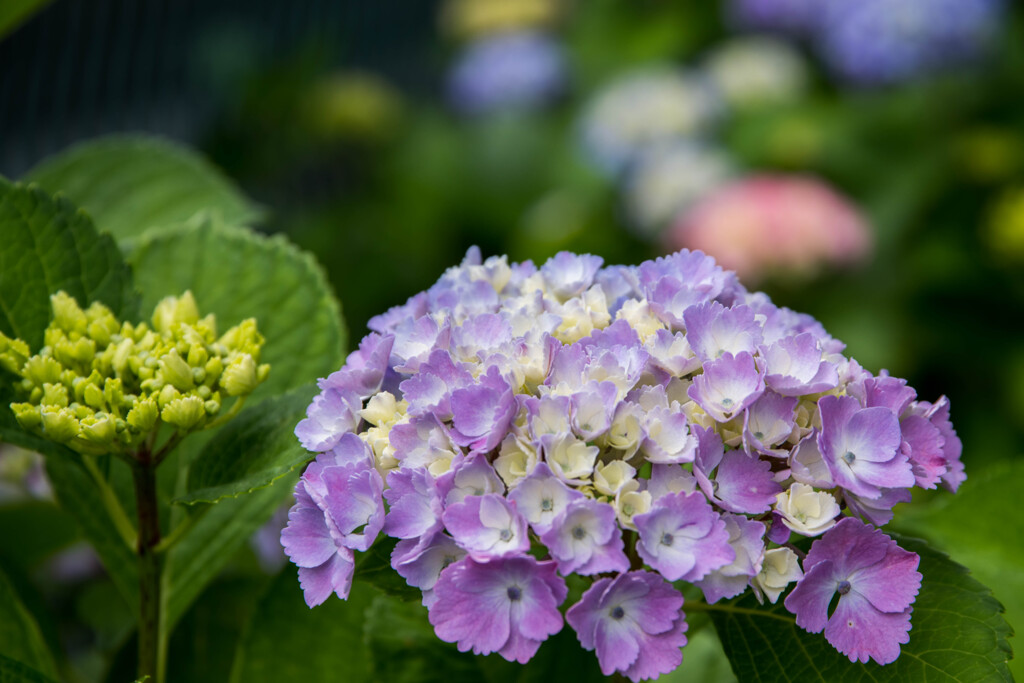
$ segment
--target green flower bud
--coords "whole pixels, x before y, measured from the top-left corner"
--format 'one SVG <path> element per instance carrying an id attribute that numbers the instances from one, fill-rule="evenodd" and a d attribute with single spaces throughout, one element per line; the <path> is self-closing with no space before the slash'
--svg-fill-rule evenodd
<path id="1" fill-rule="evenodd" d="M 80 430 L 79 421 L 69 409 L 52 406 L 45 406 L 40 409 L 42 421 L 42 432 L 48 439 L 62 443 L 66 443 L 79 434 Z"/>
<path id="2" fill-rule="evenodd" d="M 249 395 L 258 385 L 256 364 L 251 355 L 244 353 L 236 357 L 225 369 L 220 379 L 220 384 L 229 396 Z"/>
<path id="3" fill-rule="evenodd" d="M 124 374 L 128 366 L 128 362 L 134 350 L 134 340 L 130 338 L 124 338 L 116 347 L 111 361 L 111 365 L 117 374 Z"/>
<path id="4" fill-rule="evenodd" d="M 163 387 L 160 391 L 157 398 L 159 406 L 163 409 L 166 405 L 180 397 L 180 394 L 172 385 L 168 384 Z"/>
<path id="5" fill-rule="evenodd" d="M 184 323 L 193 325 L 199 321 L 199 312 L 195 299 L 190 291 L 186 291 L 181 297 L 168 297 L 164 299 L 157 305 L 152 318 L 153 328 L 162 333 L 170 333 L 176 324 Z"/>
<path id="6" fill-rule="evenodd" d="M 159 416 L 159 411 L 157 403 L 153 398 L 147 398 L 138 401 L 128 413 L 126 417 L 126 423 L 139 432 L 147 432 L 151 430 L 156 423 Z"/>
<path id="7" fill-rule="evenodd" d="M 208 400 L 204 402 L 204 407 L 208 415 L 212 416 L 219 412 L 221 405 L 219 401 L 213 400 Z"/>
<path id="8" fill-rule="evenodd" d="M 36 385 L 41 385 L 45 383 L 56 383 L 60 381 L 60 376 L 63 368 L 54 358 L 37 355 L 28 359 L 24 365 L 23 376 L 31 381 Z"/>
<path id="9" fill-rule="evenodd" d="M 167 355 L 163 356 L 160 362 L 160 366 L 163 376 L 164 381 L 169 383 L 179 390 L 183 392 L 191 390 L 194 386 L 194 382 L 192 374 L 192 369 L 187 362 L 180 357 L 176 349 L 172 349 Z"/>
<path id="10" fill-rule="evenodd" d="M 166 422 L 185 430 L 191 429 L 199 424 L 204 419 L 206 414 L 204 402 L 198 396 L 184 396 L 171 401 L 161 410 L 161 418 Z"/>
<path id="11" fill-rule="evenodd" d="M 98 419 L 94 417 L 88 418 L 81 420 L 81 431 L 79 437 L 94 445 L 107 447 L 102 450 L 107 450 L 112 445 L 117 433 L 115 419 L 109 416 Z"/>
<path id="12" fill-rule="evenodd" d="M 227 331 L 218 341 L 230 351 L 236 351 L 249 354 L 258 360 L 260 350 L 265 340 L 263 336 L 259 333 L 255 319 L 249 318 Z"/>
<path id="13" fill-rule="evenodd" d="M 64 292 L 60 291 L 50 297 L 54 317 L 53 324 L 57 327 L 69 333 L 76 332 L 82 335 L 87 334 L 88 318 L 75 299 Z"/>
<path id="14" fill-rule="evenodd" d="M 37 431 L 41 425 L 41 415 L 39 407 L 30 403 L 11 403 L 10 407 L 14 413 L 18 424 L 24 429 L 31 432 Z"/>
<path id="15" fill-rule="evenodd" d="M 103 393 L 106 403 L 111 410 L 123 408 L 125 403 L 123 385 L 121 379 L 117 378 L 107 378 L 104 383 Z"/>
<path id="16" fill-rule="evenodd" d="M 200 344 L 192 343 L 187 355 L 187 363 L 194 368 L 200 368 L 204 366 L 209 359 L 209 355 L 205 348 Z"/>
<path id="17" fill-rule="evenodd" d="M 44 393 L 40 403 L 44 406 L 67 407 L 69 403 L 67 388 L 61 384 L 53 384 L 47 383 L 43 385 Z"/>
<path id="18" fill-rule="evenodd" d="M 16 374 L 21 374 L 21 371 L 29 357 L 30 353 L 28 345 L 23 340 L 10 338 L 0 331 L 0 367 Z"/>
<path id="19" fill-rule="evenodd" d="M 95 354 L 95 342 L 85 337 L 82 337 L 74 341 L 66 338 L 54 344 L 53 351 L 54 357 L 60 362 L 65 365 L 86 365 L 91 363 Z"/>
<path id="20" fill-rule="evenodd" d="M 83 394 L 85 404 L 97 410 L 104 409 L 106 404 L 103 390 L 94 384 L 88 383 L 85 387 Z"/>
<path id="21" fill-rule="evenodd" d="M 219 356 L 215 356 L 208 361 L 204 367 L 206 374 L 206 382 L 210 385 L 219 379 L 223 372 L 224 367 L 223 362 Z"/>
<path id="22" fill-rule="evenodd" d="M 87 333 L 89 337 L 95 341 L 98 346 L 105 347 L 110 343 L 111 337 L 119 331 L 120 324 L 109 308 L 97 301 L 93 303 L 86 309 L 85 313 L 88 321 Z"/>

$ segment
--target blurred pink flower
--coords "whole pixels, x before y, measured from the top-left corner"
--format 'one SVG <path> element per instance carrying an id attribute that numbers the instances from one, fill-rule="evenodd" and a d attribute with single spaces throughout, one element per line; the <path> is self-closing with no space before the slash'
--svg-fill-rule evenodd
<path id="1" fill-rule="evenodd" d="M 769 274 L 812 276 L 826 266 L 852 265 L 865 259 L 873 247 L 873 235 L 870 227 L 855 206 L 825 183 L 812 177 L 779 175 L 756 175 L 723 185 L 681 214 L 665 235 L 666 245 L 673 251 L 683 248 L 703 251 L 717 260 L 724 268 L 736 270 L 745 281 L 757 279 Z"/>

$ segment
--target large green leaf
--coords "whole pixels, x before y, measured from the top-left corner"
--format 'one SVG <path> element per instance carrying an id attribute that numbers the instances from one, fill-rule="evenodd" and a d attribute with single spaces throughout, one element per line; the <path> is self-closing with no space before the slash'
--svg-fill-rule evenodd
<path id="1" fill-rule="evenodd" d="M 13 31 L 33 14 L 52 0 L 4 0 L 0 5 L 0 39 Z"/>
<path id="2" fill-rule="evenodd" d="M 92 215 L 100 229 L 110 232 L 120 243 L 135 238 L 150 228 L 183 223 L 202 210 L 217 213 L 228 223 L 241 225 L 255 222 L 263 212 L 245 197 L 221 172 L 195 152 L 162 139 L 138 136 L 114 136 L 85 142 L 44 161 L 29 172 L 26 178 L 53 192 L 62 192 Z"/>
<path id="3" fill-rule="evenodd" d="M 294 566 L 289 565 L 275 580 L 259 603 L 256 613 L 238 648 L 231 678 L 232 683 L 276 683 L 280 681 L 302 681 L 306 683 L 324 683 L 341 680 L 349 683 L 376 680 L 372 675 L 370 659 L 363 640 L 363 628 L 366 609 L 370 606 L 376 593 L 368 586 L 355 583 L 348 601 L 332 598 L 312 610 L 305 604 Z"/>
<path id="4" fill-rule="evenodd" d="M 267 522 L 277 508 L 288 501 L 299 475 L 296 470 L 278 479 L 269 486 L 235 498 L 227 498 L 214 505 L 195 506 L 189 509 L 190 517 L 181 523 L 190 525 L 185 533 L 167 553 L 163 586 L 165 605 L 164 616 L 169 632 L 196 598 L 232 558 L 234 554 L 263 523 Z"/>
<path id="5" fill-rule="evenodd" d="M 48 649 L 37 623 L 22 604 L 5 575 L 0 572 L 0 655 L 38 670 L 46 675 L 55 676 L 56 668 L 53 658 Z"/>
<path id="6" fill-rule="evenodd" d="M 267 237 L 244 229 L 228 227 L 207 218 L 196 222 L 162 231 L 141 242 L 130 258 L 136 272 L 136 279 L 143 296 L 142 310 L 149 311 L 164 297 L 191 289 L 202 312 L 215 312 L 221 331 L 249 317 L 256 318 L 261 332 L 266 338 L 262 361 L 271 364 L 271 375 L 250 400 L 271 396 L 313 381 L 336 370 L 344 360 L 345 335 L 341 319 L 340 307 L 315 260 L 279 236 Z"/>
<path id="7" fill-rule="evenodd" d="M 821 634 L 811 634 L 796 626 L 794 618 L 781 604 L 760 607 L 751 594 L 733 603 L 711 606 L 713 620 L 736 676 L 742 681 L 762 681 L 774 683 L 820 681 L 826 683 L 883 682 L 964 683 L 1013 680 L 1006 663 L 1012 653 L 1007 638 L 1013 633 L 1003 616 L 1003 608 L 988 589 L 970 576 L 968 570 L 919 540 L 896 537 L 902 547 L 921 555 L 920 570 L 924 577 L 921 589 L 914 604 L 910 640 L 894 663 L 886 665 L 852 663 L 832 647 Z"/>
<path id="8" fill-rule="evenodd" d="M 109 306 L 116 315 L 131 318 L 136 314 L 135 298 L 130 271 L 110 236 L 98 234 L 89 217 L 66 200 L 53 198 L 39 188 L 13 184 L 0 177 L 0 327 L 0 331 L 26 341 L 34 351 L 41 347 L 44 331 L 51 319 L 50 295 L 62 289 L 84 306 L 98 299 Z"/>
<path id="9" fill-rule="evenodd" d="M 355 575 L 358 580 L 374 587 L 390 596 L 396 597 L 404 601 L 418 601 L 422 599 L 422 594 L 420 590 L 408 585 L 400 575 L 392 569 L 390 562 L 391 554 L 397 542 L 391 538 L 381 536 L 367 551 L 356 555 Z"/>
<path id="10" fill-rule="evenodd" d="M 894 523 L 900 530 L 924 537 L 965 564 L 979 580 L 991 588 L 995 596 L 1006 606 L 1006 620 L 1018 628 L 1024 627 L 1024 546 L 1016 539 L 1024 539 L 1024 514 L 1019 509 L 1017 498 L 1024 489 L 1024 462 L 1015 460 L 996 463 L 982 470 L 974 471 L 954 496 L 939 493 L 926 502 L 917 502 L 901 507 Z M 1017 657 L 1010 662 L 1010 670 L 1017 679 L 1024 680 L 1024 658 Z"/>
<path id="11" fill-rule="evenodd" d="M 4 656 L 0 654 L 0 683 L 57 683 L 54 679 L 22 663 Z"/>
<path id="12" fill-rule="evenodd" d="M 188 484 L 189 492 L 175 501 L 183 504 L 214 503 L 224 498 L 232 498 L 263 488 L 308 462 L 312 455 L 302 447 L 294 435 L 295 425 L 303 416 L 316 391 L 315 385 L 308 385 L 278 397 L 271 398 L 243 412 L 220 430 L 190 466 Z"/>
<path id="13" fill-rule="evenodd" d="M 46 456 L 46 470 L 56 496 L 58 504 L 73 517 L 89 542 L 102 560 L 107 572 L 133 612 L 137 612 L 139 603 L 138 592 L 139 586 L 137 558 L 134 551 L 119 532 L 106 508 L 102 494 L 95 481 L 83 464 L 82 456 L 52 442 L 45 442 L 43 451 Z M 121 503 L 126 508 L 128 500 L 122 498 Z M 131 515 L 132 508 L 127 508 L 126 514 Z"/>

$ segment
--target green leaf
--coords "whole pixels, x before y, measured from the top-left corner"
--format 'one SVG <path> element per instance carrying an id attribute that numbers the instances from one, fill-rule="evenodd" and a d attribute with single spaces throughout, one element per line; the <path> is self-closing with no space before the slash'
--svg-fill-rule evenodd
<path id="1" fill-rule="evenodd" d="M 74 518 L 89 542 L 100 557 L 111 579 L 133 612 L 137 614 L 139 602 L 138 594 L 139 584 L 136 554 L 118 531 L 104 505 L 103 497 L 93 478 L 83 465 L 82 456 L 52 442 L 45 442 L 46 470 L 59 505 Z M 128 509 L 125 514 L 132 515 L 132 510 Z"/>
<path id="2" fill-rule="evenodd" d="M 314 683 L 342 680 L 348 683 L 376 680 L 371 674 L 371 663 L 363 639 L 363 626 L 366 611 L 377 593 L 365 585 L 353 584 L 349 601 L 341 601 L 334 597 L 312 610 L 305 604 L 295 568 L 289 564 L 278 576 L 260 602 L 255 615 L 237 650 L 231 678 L 232 683 L 276 683 L 280 681 L 300 681 Z"/>
<path id="3" fill-rule="evenodd" d="M 22 663 L 4 656 L 0 653 L 0 683 L 57 683 L 54 679 Z"/>
<path id="4" fill-rule="evenodd" d="M 480 658 L 470 653 L 460 653 L 454 644 L 438 640 L 428 620 L 426 608 L 418 602 L 403 602 L 378 594 L 365 614 L 365 637 L 372 659 L 375 680 L 393 683 L 452 683 L 456 681 L 477 681 L 481 680 Z"/>
<path id="5" fill-rule="evenodd" d="M 268 486 L 278 479 L 302 466 L 313 457 L 303 448 L 294 435 L 295 424 L 302 419 L 316 391 L 315 385 L 307 385 L 281 396 L 272 398 L 244 411 L 218 431 L 217 435 L 208 443 L 190 467 L 188 482 L 189 492 L 175 501 L 184 504 L 213 503 L 225 498 L 236 497 Z"/>
<path id="6" fill-rule="evenodd" d="M 190 508 L 191 516 L 181 523 L 189 525 L 181 538 L 167 552 L 164 573 L 165 618 L 170 631 L 196 598 L 230 560 L 234 554 L 262 524 L 269 520 L 275 510 L 288 501 L 300 472 L 294 471 L 278 479 L 269 486 L 235 498 L 227 498 L 214 505 L 197 506 Z"/>
<path id="7" fill-rule="evenodd" d="M 909 644 L 903 646 L 900 658 L 888 665 L 852 663 L 832 647 L 821 634 L 811 634 L 796 626 L 794 617 L 779 603 L 761 608 L 751 594 L 733 603 L 708 606 L 725 651 L 739 681 L 852 683 L 871 681 L 875 683 L 917 681 L 924 683 L 968 683 L 984 681 L 1013 681 L 1006 663 L 1012 653 L 1007 639 L 1013 632 L 1003 617 L 1003 608 L 988 589 L 970 576 L 968 570 L 919 540 L 895 536 L 901 547 L 921 555 L 920 570 L 924 577 L 920 592 L 914 604 Z"/>
<path id="8" fill-rule="evenodd" d="M 953 496 L 941 493 L 924 502 L 916 501 L 899 509 L 894 524 L 899 530 L 925 537 L 938 548 L 949 553 L 969 567 L 978 580 L 991 588 L 994 595 L 1006 606 L 1006 620 L 1020 628 L 1024 622 L 1024 546 L 1012 539 L 1024 539 L 1024 516 L 1019 512 L 1017 500 L 1024 487 L 1024 462 L 1015 460 L 996 463 L 982 470 L 972 470 L 969 478 Z M 1024 658 L 1019 657 L 1010 661 L 1009 667 L 1015 678 L 1024 680 Z"/>
<path id="9" fill-rule="evenodd" d="M 240 192 L 219 170 L 193 151 L 162 139 L 142 136 L 112 136 L 82 143 L 42 162 L 27 174 L 27 179 L 52 192 L 62 192 L 92 215 L 100 229 L 109 232 L 120 242 L 137 238 L 150 228 L 185 222 L 201 211 L 216 213 L 227 223 L 241 225 L 255 223 L 264 213 Z"/>
<path id="10" fill-rule="evenodd" d="M 207 218 L 199 222 L 162 231 L 143 241 L 130 258 L 143 297 L 142 310 L 149 311 L 164 297 L 191 289 L 202 313 L 215 312 L 220 331 L 253 316 L 266 340 L 261 361 L 271 364 L 270 376 L 249 400 L 271 396 L 313 381 L 338 369 L 344 360 L 345 333 L 342 325 L 340 307 L 315 260 L 280 236 L 268 237 L 243 229 L 216 224 Z"/>
<path id="11" fill-rule="evenodd" d="M 22 604 L 5 575 L 0 572 L 0 655 L 38 670 L 47 675 L 56 676 L 56 668 L 53 658 L 48 649 L 37 623 Z"/>
<path id="12" fill-rule="evenodd" d="M 391 568 L 390 558 L 397 541 L 381 535 L 367 551 L 356 555 L 355 576 L 357 580 L 373 586 L 388 595 L 396 597 L 404 601 L 419 601 L 423 598 L 420 590 L 408 585 L 402 577 Z"/>
<path id="13" fill-rule="evenodd" d="M 0 5 L 0 39 L 12 32 L 32 15 L 52 0 L 5 0 Z"/>
<path id="14" fill-rule="evenodd" d="M 84 306 L 96 300 L 102 301 L 117 315 L 130 318 L 136 313 L 136 303 L 130 271 L 110 236 L 98 234 L 88 216 L 64 199 L 51 197 L 39 188 L 13 184 L 0 177 L 0 283 L 0 332 L 25 340 L 34 351 L 42 345 L 44 331 L 51 319 L 50 295 L 62 289 Z"/>

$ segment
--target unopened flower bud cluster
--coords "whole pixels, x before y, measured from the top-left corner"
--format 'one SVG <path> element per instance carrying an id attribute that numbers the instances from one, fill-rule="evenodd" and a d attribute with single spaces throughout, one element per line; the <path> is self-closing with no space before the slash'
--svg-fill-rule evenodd
<path id="1" fill-rule="evenodd" d="M 0 335 L 0 366 L 22 377 L 17 387 L 26 400 L 10 404 L 21 427 L 84 454 L 127 453 L 139 447 L 161 422 L 185 432 L 201 429 L 217 416 L 225 399 L 249 395 L 267 376 L 270 366 L 258 364 L 263 340 L 253 319 L 247 319 L 218 337 L 214 315 L 201 318 L 193 294 L 165 298 L 155 308 L 150 325 L 119 321 L 105 305 L 96 301 L 83 310 L 73 297 L 59 291 L 51 297 L 53 320 L 44 333 L 43 347 L 33 356 L 24 341 Z"/>
<path id="2" fill-rule="evenodd" d="M 339 371 L 326 378 L 295 433 L 306 449 L 319 453 L 302 477 L 282 540 L 311 606 L 350 592 L 355 551 L 367 551 L 381 532 L 397 540 L 391 566 L 420 591 L 438 636 L 464 649 L 526 663 L 545 639 L 569 623 L 584 648 L 595 651 L 604 674 L 617 671 L 634 680 L 654 677 L 679 665 L 686 627 L 679 581 L 696 584 L 710 603 L 752 591 L 761 600 L 784 601 L 799 625 L 826 638 L 851 659 L 892 662 L 908 639 L 911 605 L 920 585 L 917 556 L 901 549 L 880 530 L 913 486 L 957 488 L 964 478 L 959 441 L 949 421 L 948 401 L 921 402 L 905 381 L 863 370 L 814 319 L 775 305 L 700 252 L 684 251 L 634 267 L 603 267 L 600 257 L 560 253 L 540 267 L 495 257 L 483 262 L 473 249 L 459 267 L 450 269 L 432 288 L 369 322 L 372 330 Z M 561 611 L 572 573 L 592 583 L 577 603 Z M 804 559 L 790 541 L 800 536 L 815 539 Z M 840 595 L 832 615 L 826 596 Z"/>

